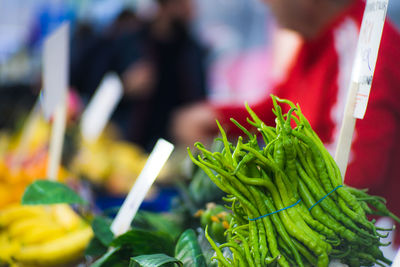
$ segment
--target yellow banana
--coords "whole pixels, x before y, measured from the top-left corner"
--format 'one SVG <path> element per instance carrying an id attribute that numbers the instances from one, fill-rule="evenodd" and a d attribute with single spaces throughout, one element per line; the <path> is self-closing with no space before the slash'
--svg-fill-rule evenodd
<path id="1" fill-rule="evenodd" d="M 51 206 L 51 210 L 54 220 L 59 224 L 69 231 L 75 229 L 80 225 L 82 220 L 81 219 L 77 213 L 68 205 L 64 204 L 58 204 L 60 205 L 55 205 Z"/>
<path id="2" fill-rule="evenodd" d="M 0 227 L 6 227 L 15 222 L 21 219 L 25 219 L 33 217 L 42 216 L 46 214 L 47 213 L 46 209 L 42 206 L 23 206 L 18 204 L 14 204 L 0 211 Z"/>
<path id="3" fill-rule="evenodd" d="M 67 205 L 61 204 L 47 207 L 47 208 L 44 214 L 39 213 L 35 215 L 31 212 L 32 217 L 23 217 L 16 219 L 10 224 L 8 224 L 7 230 L 8 234 L 12 237 L 17 237 L 26 234 L 26 232 L 29 232 L 36 228 L 40 228 L 53 227 L 54 225 L 58 225 L 66 230 L 70 231 L 77 228 L 81 222 L 81 218 Z"/>
<path id="4" fill-rule="evenodd" d="M 22 247 L 20 251 L 15 255 L 15 259 L 20 263 L 24 265 L 53 266 L 58 266 L 76 261 L 82 256 L 83 252 L 93 235 L 92 230 L 90 226 L 85 226 L 85 227 L 78 229 L 58 238 L 42 244 L 27 246 Z"/>
<path id="5" fill-rule="evenodd" d="M 9 226 L 6 231 L 11 238 L 18 238 L 25 235 L 30 232 L 34 229 L 37 228 L 45 228 L 53 226 L 55 223 L 50 220 L 49 216 L 45 216 L 47 217 L 37 217 L 29 218 L 25 220 L 19 220 L 10 225 Z"/>
<path id="6" fill-rule="evenodd" d="M 16 254 L 20 249 L 20 243 L 16 241 L 9 238 L 6 233 L 1 233 L 0 236 L 0 262 L 3 261 L 9 263 L 13 262 L 12 261 L 12 256 Z"/>
<path id="7" fill-rule="evenodd" d="M 29 206 L 13 205 L 0 211 L 0 263 L 5 262 L 14 266 L 59 266 L 63 264 L 77 260 L 81 255 L 93 235 L 92 229 L 83 222 L 79 215 L 75 213 L 71 207 L 67 205 L 61 204 L 60 205 L 44 206 Z"/>
<path id="8" fill-rule="evenodd" d="M 56 239 L 65 235 L 66 234 L 66 230 L 60 225 L 58 225 L 54 223 L 47 223 L 49 224 L 45 224 L 41 227 L 36 227 L 32 229 L 31 229 L 23 235 L 17 238 L 24 245 L 29 245 L 43 243 Z"/>

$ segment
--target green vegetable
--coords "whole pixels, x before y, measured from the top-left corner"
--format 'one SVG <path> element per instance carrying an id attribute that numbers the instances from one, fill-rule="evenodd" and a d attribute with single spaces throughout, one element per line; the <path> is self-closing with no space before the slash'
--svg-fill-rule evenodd
<path id="1" fill-rule="evenodd" d="M 217 122 L 222 137 L 218 140 L 224 147 L 223 151 L 216 152 L 209 151 L 200 142 L 194 145 L 202 153 L 196 159 L 188 148 L 189 156 L 228 197 L 223 198 L 230 206 L 232 213 L 228 228 L 225 232 L 225 243 L 219 245 L 213 239 L 221 243 L 221 228 L 211 211 L 207 210 L 202 214 L 201 223 L 206 226 L 206 238 L 216 252 L 215 258 L 221 266 L 297 266 L 328 266 L 330 259 L 338 259 L 351 266 L 360 266 L 360 264 L 391 264 L 380 252 L 379 247 L 383 245 L 379 241 L 381 236 L 372 222 L 367 220 L 366 213 L 379 214 L 398 218 L 387 209 L 382 198 L 370 196 L 365 192 L 343 186 L 339 169 L 302 113 L 300 108 L 287 100 L 283 100 L 273 96 L 274 107 L 273 111 L 277 118 L 275 128 L 265 125 L 246 103 L 246 107 L 251 117 L 248 122 L 257 129 L 265 144 L 263 147 L 258 144 L 259 136 L 232 119 L 233 123 L 243 131 L 247 138 L 239 137 L 235 145 L 231 142 L 221 125 Z M 290 108 L 288 113 L 284 115 L 281 107 L 278 103 L 288 104 Z M 232 257 L 226 257 L 221 251 L 228 247 L 232 253 Z"/>
<path id="2" fill-rule="evenodd" d="M 61 203 L 72 204 L 87 204 L 87 202 L 80 197 L 77 193 L 67 186 L 61 183 L 47 180 L 37 180 L 31 184 L 27 187 L 22 198 L 22 205 L 38 205 L 57 204 Z"/>

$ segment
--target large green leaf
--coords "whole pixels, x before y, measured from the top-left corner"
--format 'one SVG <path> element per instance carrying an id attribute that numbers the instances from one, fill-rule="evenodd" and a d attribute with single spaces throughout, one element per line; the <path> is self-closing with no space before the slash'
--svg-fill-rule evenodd
<path id="1" fill-rule="evenodd" d="M 220 201 L 225 194 L 222 190 L 218 188 L 215 184 L 201 168 L 198 168 L 194 173 L 192 177 L 192 181 L 190 183 L 188 187 L 188 192 L 197 207 L 203 207 L 206 203 Z"/>
<path id="2" fill-rule="evenodd" d="M 85 250 L 85 256 L 90 256 L 97 257 L 102 255 L 106 253 L 108 249 L 107 246 L 103 245 L 101 241 L 96 237 L 95 237 L 93 238 L 92 238 Z"/>
<path id="3" fill-rule="evenodd" d="M 175 257 L 181 261 L 184 266 L 192 267 L 207 267 L 206 262 L 201 249 L 197 240 L 196 234 L 193 229 L 188 229 L 181 235 L 176 245 L 175 250 Z"/>
<path id="4" fill-rule="evenodd" d="M 110 248 L 108 252 L 106 253 L 89 267 L 124 267 L 129 266 L 130 260 L 132 253 L 132 251 L 128 249 L 120 248 Z"/>
<path id="5" fill-rule="evenodd" d="M 162 213 L 164 214 L 143 211 L 139 211 L 136 215 L 134 220 L 133 225 L 139 228 L 147 230 L 151 230 L 163 232 L 169 234 L 175 241 L 183 231 L 181 224 L 183 222 L 174 214 Z"/>
<path id="6" fill-rule="evenodd" d="M 105 218 L 100 216 L 96 216 L 92 222 L 92 226 L 94 233 L 97 238 L 103 245 L 107 246 L 113 241 L 114 237 L 113 233 L 110 229 L 111 222 Z"/>
<path id="7" fill-rule="evenodd" d="M 22 198 L 22 205 L 36 205 L 57 204 L 61 203 L 72 204 L 86 204 L 86 201 L 81 198 L 77 193 L 67 186 L 61 183 L 45 180 L 37 180 L 31 184 L 27 187 L 24 194 Z"/>
<path id="8" fill-rule="evenodd" d="M 170 235 L 162 232 L 142 230 L 136 229 L 132 229 L 126 233 L 116 238 L 110 245 L 114 247 L 122 247 L 128 249 L 132 249 L 133 253 L 134 254 L 130 256 L 135 256 L 139 255 L 150 254 L 164 253 L 173 257 L 174 253 L 174 243 Z"/>
<path id="9" fill-rule="evenodd" d="M 119 248 L 113 248 L 106 253 L 100 258 L 93 263 L 90 267 L 100 267 L 104 264 L 113 256 L 118 252 Z"/>
<path id="10" fill-rule="evenodd" d="M 206 261 L 206 265 L 209 267 L 217 267 L 218 265 L 217 261 L 216 260 L 212 261 L 211 259 L 215 254 L 215 252 L 206 238 L 205 235 L 204 229 L 201 229 L 201 227 L 198 231 L 198 242 L 202 252 L 204 256 Z"/>
<path id="11" fill-rule="evenodd" d="M 135 257 L 131 258 L 131 261 L 129 267 L 157 267 L 162 266 L 173 263 L 179 266 L 183 266 L 181 262 L 175 258 L 169 256 L 164 254 L 152 254 L 150 255 L 142 255 Z"/>

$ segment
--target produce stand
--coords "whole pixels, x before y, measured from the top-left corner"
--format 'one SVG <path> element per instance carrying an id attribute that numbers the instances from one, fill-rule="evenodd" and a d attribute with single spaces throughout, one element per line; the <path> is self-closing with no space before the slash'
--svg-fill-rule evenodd
<path id="1" fill-rule="evenodd" d="M 242 126 L 244 137 L 229 142 L 222 127 L 220 137 L 209 151 L 200 144 L 195 145 L 202 155 L 196 159 L 189 150 L 189 156 L 198 168 L 193 169 L 191 182 L 187 185 L 182 184 L 178 187 L 180 194 L 178 201 L 168 212 L 158 213 L 140 211 L 134 218 L 131 229 L 116 236 L 111 231 L 112 220 L 109 212 L 99 212 L 94 218 L 89 204 L 67 186 L 60 183 L 43 180 L 39 180 L 27 187 L 22 200 L 23 205 L 2 209 L 0 221 L 6 231 L 1 232 L 14 244 L 7 258 L 16 264 L 38 264 L 42 266 L 73 266 L 78 261 L 91 266 L 114 266 L 134 264 L 145 266 L 160 266 L 166 263 L 183 264 L 187 266 L 215 266 L 219 262 L 228 266 L 255 263 L 263 259 L 264 263 L 286 266 L 304 265 L 309 266 L 341 266 L 355 260 L 368 264 L 377 260 L 382 264 L 390 264 L 379 251 L 379 238 L 392 229 L 378 230 L 363 214 L 371 212 L 369 206 L 362 206 L 362 210 L 357 209 L 357 205 L 368 204 L 389 216 L 393 216 L 385 209 L 384 202 L 378 197 L 370 196 L 364 191 L 344 186 L 337 166 L 308 124 L 299 106 L 283 116 L 280 106 L 295 106 L 291 102 L 274 97 L 276 114 L 279 122 L 277 128 L 264 125 L 249 108 L 250 123 L 260 130 L 259 137 L 264 139 L 265 145 L 258 146 L 257 135 L 252 134 Z M 53 227 L 53 234 L 58 237 L 31 248 L 35 255 L 19 250 L 19 238 L 32 239 L 23 229 L 27 228 L 44 238 L 44 233 L 40 233 L 37 227 L 44 224 Z M 330 176 L 321 177 L 318 173 L 324 173 L 314 153 L 320 153 L 320 159 Z M 295 167 L 301 175 L 296 182 L 289 166 Z M 249 245 L 259 242 L 258 258 L 254 258 L 254 247 Z M 357 249 L 370 251 L 372 258 L 359 253 Z M 295 150 L 294 158 L 289 157 L 286 151 L 291 148 Z M 316 239 L 324 235 L 316 247 L 309 238 Z M 292 128 L 290 124 L 292 120 L 303 127 Z M 74 211 L 64 204 L 74 204 Z M 279 158 L 281 152 L 286 154 L 285 158 Z M 84 252 L 86 258 L 76 257 Z M 372 202 L 363 202 L 366 196 Z M 351 211 L 360 213 L 353 217 Z M 256 201 L 260 196 L 265 202 Z M 212 200 L 215 204 L 206 204 Z M 57 229 L 58 224 L 64 225 Z"/>
<path id="2" fill-rule="evenodd" d="M 176 150 L 179 160 L 168 159 L 175 147 L 161 138 L 149 155 L 134 144 L 120 140 L 107 120 L 121 97 L 121 83 L 110 83 L 119 88 L 117 93 L 105 90 L 114 97 L 97 96 L 100 102 L 110 100 L 107 110 L 93 132 L 82 134 L 76 129 L 79 123 L 68 118 L 68 93 L 66 81 L 66 57 L 56 64 L 52 61 L 60 46 L 66 48 L 68 27 L 64 25 L 61 34 L 45 53 L 44 76 L 44 105 L 48 120 L 44 120 L 36 105 L 22 130 L 14 135 L 0 135 L 0 192 L 6 196 L 0 204 L 0 266 L 143 266 L 147 267 L 168 266 L 323 266 L 389 266 L 393 263 L 382 253 L 381 248 L 390 245 L 381 242 L 395 229 L 378 227 L 369 215 L 379 215 L 400 222 L 399 218 L 386 208 L 386 202 L 382 197 L 369 195 L 365 190 L 347 186 L 344 181 L 355 123 L 354 110 L 355 97 L 363 85 L 360 81 L 352 83 L 345 112 L 346 116 L 335 158 L 331 156 L 303 113 L 299 105 L 272 95 L 276 125 L 266 125 L 246 103 L 249 125 L 241 125 L 232 118 L 232 122 L 243 132 L 238 138 L 231 138 L 217 121 L 220 133 L 210 148 L 199 142 L 181 156 Z M 76 148 L 66 165 L 63 159 L 63 143 L 71 141 Z M 93 121 L 98 113 L 95 109 L 89 119 L 80 121 Z M 359 50 L 369 48 L 367 44 L 359 44 Z M 394 267 L 400 260 L 398 254 L 393 261 Z M 380 42 L 374 48 L 377 56 Z M 14 186 L 18 191 L 6 192 Z M 53 74 L 59 70 L 62 77 Z"/>

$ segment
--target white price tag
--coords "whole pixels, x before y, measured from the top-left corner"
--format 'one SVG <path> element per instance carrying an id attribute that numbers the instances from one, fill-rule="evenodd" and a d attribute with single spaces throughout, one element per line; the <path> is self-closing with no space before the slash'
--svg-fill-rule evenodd
<path id="1" fill-rule="evenodd" d="M 42 66 L 43 70 L 42 76 L 43 84 L 43 92 L 42 107 L 46 118 L 48 119 L 52 116 L 58 105 L 65 99 L 68 85 L 69 39 L 69 23 L 65 22 L 53 33 L 44 41 L 43 58 Z"/>
<path id="2" fill-rule="evenodd" d="M 121 82 L 117 74 L 113 73 L 107 73 L 103 79 L 99 87 L 96 91 L 89 104 L 82 116 L 81 125 L 82 136 L 89 141 L 95 141 L 100 135 L 110 118 L 113 112 L 120 101 L 123 95 L 123 87 Z"/>
<path id="3" fill-rule="evenodd" d="M 134 185 L 127 196 L 118 213 L 111 226 L 111 229 L 115 236 L 119 236 L 129 230 L 131 223 L 135 216 L 148 191 L 154 182 L 156 178 L 172 152 L 174 148 L 172 144 L 163 139 L 159 139 L 149 157 L 143 169 L 137 179 Z"/>
<path id="4" fill-rule="evenodd" d="M 363 119 L 366 111 L 369 96 L 379 49 L 382 34 L 387 11 L 388 5 L 388 0 L 368 0 L 366 6 L 362 23 L 360 33 L 352 75 L 352 82 L 359 84 L 353 117 L 360 119 Z"/>

